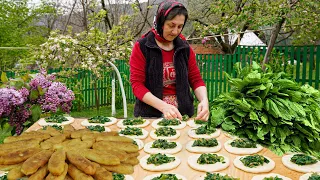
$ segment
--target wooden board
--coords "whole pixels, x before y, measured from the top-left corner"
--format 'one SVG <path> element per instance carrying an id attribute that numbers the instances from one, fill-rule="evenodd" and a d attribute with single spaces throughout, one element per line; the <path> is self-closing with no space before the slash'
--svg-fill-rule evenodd
<path id="1" fill-rule="evenodd" d="M 181 159 L 181 163 L 178 167 L 174 169 L 169 171 L 165 171 L 165 173 L 177 173 L 184 176 L 188 179 L 193 180 L 206 173 L 204 172 L 197 171 L 188 166 L 187 160 L 189 156 L 195 154 L 188 152 L 185 148 L 186 144 L 190 141 L 195 139 L 190 138 L 187 133 L 190 128 L 188 125 L 184 129 L 180 130 L 181 136 L 176 140 L 182 144 L 183 148 L 180 152 L 175 155 Z M 297 180 L 303 174 L 289 169 L 284 166 L 281 161 L 281 157 L 276 155 L 268 149 L 264 148 L 263 150 L 258 153 L 258 154 L 266 156 L 270 158 L 275 161 L 276 165 L 275 169 L 269 173 L 275 173 L 289 177 L 293 180 Z M 240 178 L 242 180 L 250 180 L 253 176 L 258 174 L 248 173 L 236 168 L 233 164 L 233 161 L 237 155 L 231 154 L 227 152 L 223 147 L 218 153 L 222 154 L 230 158 L 230 166 L 226 169 L 218 172 L 226 173 L 232 176 Z M 160 172 L 152 172 L 142 169 L 140 165 L 136 165 L 134 171 L 133 177 L 137 180 L 141 180 L 147 175 L 159 173 Z M 77 129 L 82 129 L 84 128 L 80 123 L 85 119 L 75 119 L 75 122 L 71 124 Z M 217 140 L 224 144 L 229 138 L 222 133 L 221 133 Z M 26 131 L 31 131 L 39 129 L 41 127 L 36 123 Z M 149 142 L 154 141 L 149 135 L 146 139 L 142 140 L 145 144 Z M 152 121 L 146 128 L 143 128 L 149 132 L 153 129 L 151 125 Z M 116 125 L 108 126 L 113 130 L 118 131 L 119 129 Z M 139 159 L 147 154 L 141 149 Z"/>

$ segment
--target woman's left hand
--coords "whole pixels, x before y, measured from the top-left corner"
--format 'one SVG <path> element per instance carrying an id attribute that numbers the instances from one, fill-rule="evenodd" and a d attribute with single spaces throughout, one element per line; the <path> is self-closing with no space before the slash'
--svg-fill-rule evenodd
<path id="1" fill-rule="evenodd" d="M 195 119 L 195 120 L 199 120 L 206 121 L 208 120 L 210 114 L 209 109 L 209 105 L 208 100 L 203 100 L 198 104 L 197 111 L 197 115 Z"/>

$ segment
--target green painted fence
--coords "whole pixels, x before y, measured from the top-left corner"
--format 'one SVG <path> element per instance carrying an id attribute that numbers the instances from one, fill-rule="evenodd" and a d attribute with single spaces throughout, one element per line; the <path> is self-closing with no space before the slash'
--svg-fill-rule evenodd
<path id="1" fill-rule="evenodd" d="M 262 59 L 266 51 L 266 47 L 258 46 L 238 46 L 234 54 L 220 55 L 216 54 L 202 55 L 200 54 L 196 55 L 197 62 L 203 78 L 207 86 L 209 102 L 211 101 L 223 92 L 227 92 L 230 88 L 227 83 L 227 81 L 223 74 L 224 71 L 230 74 L 234 74 L 233 64 L 240 61 L 243 65 L 247 62 L 258 57 Z M 319 85 L 320 71 L 320 46 L 279 46 L 274 49 L 282 54 L 282 60 L 290 63 L 293 67 L 293 74 L 296 81 L 302 84 L 308 83 L 317 89 L 320 89 Z M 80 71 L 75 77 L 71 78 L 66 81 L 69 88 L 73 89 L 75 81 L 81 81 L 81 90 L 83 95 L 84 105 L 85 108 L 90 108 L 95 106 L 94 87 L 92 83 L 91 75 L 89 71 Z M 111 105 L 111 80 L 114 75 L 115 78 L 114 72 L 105 72 L 102 79 L 97 82 L 97 86 L 99 97 L 99 101 L 100 105 Z M 121 74 L 123 81 L 128 103 L 135 103 L 135 98 L 132 92 L 129 80 L 129 66 L 126 60 L 117 60 L 116 64 Z M 116 81 L 117 95 L 116 105 L 122 106 L 122 100 L 118 81 Z M 14 72 L 8 72 L 8 77 L 14 77 Z"/>

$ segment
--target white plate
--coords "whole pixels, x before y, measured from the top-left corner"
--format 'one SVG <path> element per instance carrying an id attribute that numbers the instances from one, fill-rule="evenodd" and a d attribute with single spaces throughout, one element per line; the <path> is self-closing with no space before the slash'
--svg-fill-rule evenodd
<path id="1" fill-rule="evenodd" d="M 230 145 L 231 143 L 234 139 L 230 140 L 229 140 L 224 143 L 224 146 L 226 150 L 230 153 L 240 155 L 245 155 L 254 154 L 260 152 L 263 148 L 264 147 L 259 144 L 258 143 L 256 148 L 241 148 L 233 147 Z"/>
<path id="2" fill-rule="evenodd" d="M 147 138 L 149 133 L 147 133 L 149 132 L 141 128 L 142 129 L 142 133 L 144 133 L 140 136 L 134 135 L 128 135 L 120 134 L 120 131 L 122 130 L 117 131 L 119 132 L 119 136 L 124 136 L 135 139 L 143 139 Z"/>
<path id="3" fill-rule="evenodd" d="M 230 165 L 230 161 L 228 157 L 224 156 L 225 155 L 218 154 L 216 155 L 224 157 L 225 163 L 219 162 L 218 162 L 214 164 L 198 164 L 197 161 L 201 154 L 197 154 L 189 156 L 188 161 L 188 165 L 192 168 L 199 171 L 209 172 L 218 171 L 225 169 Z"/>
<path id="4" fill-rule="evenodd" d="M 214 147 L 210 147 L 194 146 L 194 147 L 192 146 L 195 141 L 196 140 L 191 140 L 193 141 L 189 141 L 186 145 L 186 149 L 190 152 L 197 153 L 212 153 L 220 151 L 222 147 L 221 143 L 218 140 L 218 145 Z"/>
<path id="5" fill-rule="evenodd" d="M 153 178 L 161 176 L 161 174 L 175 174 L 177 178 L 177 179 L 182 180 L 187 180 L 185 177 L 179 174 L 171 173 L 161 173 L 157 174 L 153 174 L 145 177 L 143 180 L 152 180 Z"/>
<path id="6" fill-rule="evenodd" d="M 174 154 L 180 152 L 182 150 L 182 146 L 181 143 L 177 142 L 176 141 L 177 146 L 175 148 L 171 149 L 165 149 L 155 148 L 151 148 L 154 141 L 152 142 L 150 142 L 145 145 L 144 150 L 146 153 L 153 154 L 161 153 L 164 154 Z M 173 141 L 169 141 L 167 142 L 171 142 Z"/>
<path id="7" fill-rule="evenodd" d="M 125 120 L 119 120 L 117 124 L 118 127 L 122 129 L 123 129 L 127 126 L 131 127 L 139 127 L 140 128 L 148 126 L 150 123 L 150 121 L 145 119 L 144 118 L 145 122 L 143 124 L 135 125 L 128 125 L 124 126 L 126 125 L 123 125 L 123 121 Z"/>
<path id="8" fill-rule="evenodd" d="M 215 138 L 219 136 L 221 132 L 221 130 L 219 129 L 215 129 L 217 130 L 213 133 L 208 135 L 209 134 L 204 134 L 198 135 L 195 133 L 195 129 L 197 128 L 192 128 L 194 129 L 190 129 L 188 132 L 188 136 L 192 138 L 198 139 L 199 138 Z"/>
<path id="9" fill-rule="evenodd" d="M 67 116 L 65 117 L 69 120 L 67 121 L 65 121 L 61 123 L 47 123 L 44 118 L 41 118 L 38 122 L 39 125 L 42 126 L 54 125 L 58 125 L 60 126 L 70 124 L 74 122 L 74 118 L 72 117 Z"/>
<path id="10" fill-rule="evenodd" d="M 155 134 L 155 130 L 152 130 L 150 133 L 150 137 L 153 139 L 161 139 L 174 140 L 179 138 L 180 136 L 180 132 L 176 130 L 176 134 L 173 136 L 158 136 Z"/>
<path id="11" fill-rule="evenodd" d="M 178 120 L 182 123 L 176 126 L 172 125 L 168 126 L 161 126 L 157 124 L 164 118 L 159 118 L 161 119 L 157 119 L 152 122 L 152 127 L 156 129 L 160 128 L 161 127 L 170 127 L 174 129 L 182 129 L 186 126 L 186 122 Z"/>
<path id="12" fill-rule="evenodd" d="M 87 126 L 93 126 L 97 125 L 104 126 L 110 126 L 116 123 L 117 121 L 117 119 L 113 117 L 106 117 L 108 118 L 112 121 L 108 122 L 107 122 L 103 124 L 99 123 L 89 123 L 88 119 L 85 120 L 81 122 L 81 125 L 86 127 Z"/>
<path id="13" fill-rule="evenodd" d="M 181 162 L 181 160 L 176 156 L 168 154 L 166 154 L 166 156 L 171 157 L 175 157 L 175 161 L 172 162 L 159 165 L 155 166 L 157 165 L 151 164 L 147 164 L 147 160 L 150 156 L 151 155 L 147 155 L 141 158 L 140 161 L 140 165 L 143 169 L 151 171 L 164 171 L 173 169 L 177 167 L 178 167 Z"/>

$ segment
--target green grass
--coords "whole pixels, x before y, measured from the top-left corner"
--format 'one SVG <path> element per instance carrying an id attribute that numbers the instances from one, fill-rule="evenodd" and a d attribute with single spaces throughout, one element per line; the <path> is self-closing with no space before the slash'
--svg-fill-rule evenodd
<path id="1" fill-rule="evenodd" d="M 111 106 L 105 106 L 100 108 L 100 113 L 98 113 L 97 109 L 94 108 L 85 110 L 78 112 L 72 112 L 69 114 L 73 117 L 78 118 L 90 118 L 90 117 L 98 115 L 111 116 Z M 9 136 L 11 136 L 11 129 L 9 125 L 7 123 L 2 130 L 1 128 L 0 131 L 0 144 L 2 144 L 4 139 Z M 133 112 L 134 104 L 128 104 L 127 109 L 127 113 L 128 117 L 133 117 Z M 119 118 L 123 118 L 123 109 L 116 109 L 116 115 L 113 117 Z"/>

